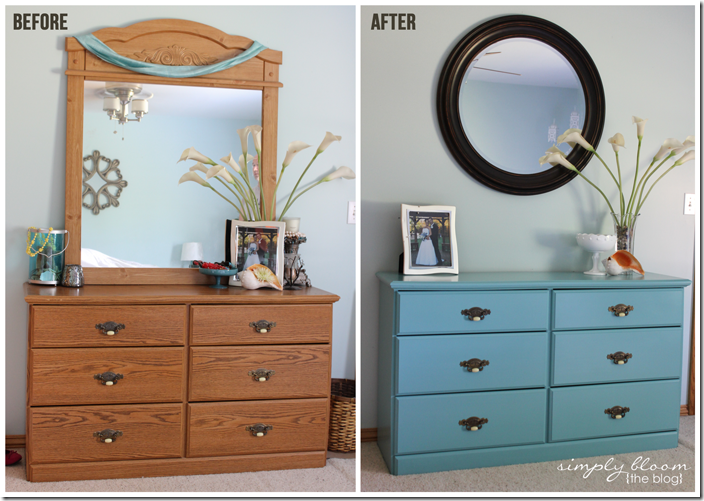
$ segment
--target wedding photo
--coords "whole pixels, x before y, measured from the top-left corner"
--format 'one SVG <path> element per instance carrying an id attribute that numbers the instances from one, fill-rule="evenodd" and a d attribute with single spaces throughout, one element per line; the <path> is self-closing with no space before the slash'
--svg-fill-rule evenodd
<path id="1" fill-rule="evenodd" d="M 274 227 L 272 228 L 260 227 L 254 228 L 247 226 L 236 225 L 237 243 L 235 247 L 236 251 L 233 257 L 236 259 L 236 266 L 239 273 L 253 265 L 258 264 L 266 266 L 277 275 L 277 252 L 279 228 Z"/>
<path id="2" fill-rule="evenodd" d="M 412 274 L 437 273 L 447 273 L 457 269 L 456 256 L 456 250 L 454 244 L 454 208 L 450 207 L 434 206 L 422 207 L 403 205 L 402 214 L 404 233 L 404 248 L 405 252 L 404 273 Z"/>

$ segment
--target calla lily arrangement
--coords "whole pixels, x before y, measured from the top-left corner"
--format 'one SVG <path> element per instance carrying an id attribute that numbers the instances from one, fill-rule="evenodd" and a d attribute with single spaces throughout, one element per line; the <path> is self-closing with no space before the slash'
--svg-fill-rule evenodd
<path id="1" fill-rule="evenodd" d="M 639 169 L 640 153 L 646 120 L 633 116 L 632 123 L 636 124 L 638 143 L 635 174 L 630 196 L 625 200 L 619 157 L 619 150 L 626 147 L 623 135 L 619 133 L 608 139 L 615 153 L 618 178 L 592 146 L 582 137 L 580 129 L 569 129 L 563 134 L 557 138 L 557 144 L 567 143 L 572 148 L 578 145 L 593 153 L 602 163 L 619 189 L 619 212 L 615 211 L 608 198 L 603 191 L 588 179 L 566 159 L 565 154 L 553 145 L 540 160 L 540 164 L 561 165 L 575 172 L 599 192 L 605 200 L 612 214 L 620 214 L 621 220 L 617 222 L 621 226 L 627 226 L 632 223 L 628 218 L 638 214 L 653 188 L 662 178 L 674 168 L 694 159 L 695 151 L 689 149 L 695 146 L 695 140 L 694 136 L 689 136 L 682 142 L 673 138 L 666 139 L 660 149 L 654 156 L 648 167 L 639 179 Z M 655 173 L 669 160 L 686 151 L 678 159 L 647 187 L 647 184 Z"/>
<path id="2" fill-rule="evenodd" d="M 285 171 L 299 152 L 311 146 L 301 141 L 295 141 L 289 144 L 274 190 L 271 207 L 265 207 L 264 196 L 259 197 L 251 185 L 258 182 L 259 194 L 263 195 L 262 175 L 257 175 L 256 167 L 253 171 L 254 180 L 250 179 L 248 166 L 256 158 L 248 154 L 249 135 L 252 136 L 259 164 L 261 165 L 262 151 L 261 146 L 262 128 L 256 124 L 237 130 L 241 143 L 242 153 L 236 161 L 231 152 L 228 156 L 219 159 L 224 164 L 219 164 L 191 147 L 185 150 L 178 161 L 193 160 L 197 162 L 179 179 L 179 184 L 189 181 L 195 182 L 210 189 L 236 208 L 242 219 L 250 221 L 265 221 L 273 217 L 278 188 Z M 322 153 L 334 142 L 340 141 L 341 137 L 326 131 L 326 136 L 316 150 L 314 155 L 300 176 L 286 202 L 278 218 L 280 220 L 299 197 L 317 185 L 340 178 L 355 179 L 355 173 L 348 167 L 341 167 L 297 192 L 300 183 L 317 157 Z M 214 178 L 227 188 L 237 201 L 234 202 L 214 188 L 208 181 Z M 197 173 L 201 172 L 205 174 L 205 179 Z"/>

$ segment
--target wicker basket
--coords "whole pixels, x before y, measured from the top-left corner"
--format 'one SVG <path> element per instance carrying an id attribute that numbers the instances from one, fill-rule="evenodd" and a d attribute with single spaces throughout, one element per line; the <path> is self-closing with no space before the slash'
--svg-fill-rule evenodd
<path id="1" fill-rule="evenodd" d="M 328 450 L 342 452 L 346 452 L 355 451 L 356 435 L 356 415 L 355 392 L 355 381 L 346 379 L 331 379 L 331 406 Z"/>

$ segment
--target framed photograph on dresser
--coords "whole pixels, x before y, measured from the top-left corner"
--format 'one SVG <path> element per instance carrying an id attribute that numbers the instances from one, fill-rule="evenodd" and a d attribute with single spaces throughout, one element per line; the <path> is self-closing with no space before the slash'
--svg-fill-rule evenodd
<path id="1" fill-rule="evenodd" d="M 456 240 L 455 223 L 456 208 L 452 206 L 418 206 L 402 204 L 402 231 L 404 247 L 403 273 L 410 275 L 419 275 L 443 273 L 458 274 L 458 256 Z"/>
<path id="2" fill-rule="evenodd" d="M 265 266 L 275 273 L 280 282 L 283 283 L 284 260 L 284 240 L 285 222 L 271 221 L 257 221 L 253 222 L 234 220 L 228 220 L 226 226 L 226 259 L 236 265 L 239 273 L 255 264 L 260 264 Z M 241 285 L 238 274 L 230 278 L 229 285 Z"/>

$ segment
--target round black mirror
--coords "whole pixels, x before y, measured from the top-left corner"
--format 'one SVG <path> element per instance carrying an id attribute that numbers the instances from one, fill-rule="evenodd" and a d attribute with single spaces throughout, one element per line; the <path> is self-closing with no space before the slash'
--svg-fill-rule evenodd
<path id="1" fill-rule="evenodd" d="M 531 16 L 516 15 L 497 18 L 480 25 L 464 37 L 451 52 L 442 70 L 438 84 L 437 109 L 442 135 L 451 152 L 462 168 L 484 185 L 503 192 L 518 195 L 531 195 L 549 192 L 570 181 L 577 174 L 561 166 L 540 165 L 538 159 L 556 142 L 559 135 L 569 128 L 581 129 L 583 137 L 596 149 L 603 130 L 605 115 L 605 100 L 603 88 L 596 66 L 583 46 L 569 33 L 551 22 Z M 593 154 L 578 146 L 573 150 L 565 143 L 558 146 L 577 169 L 583 170 Z"/>

